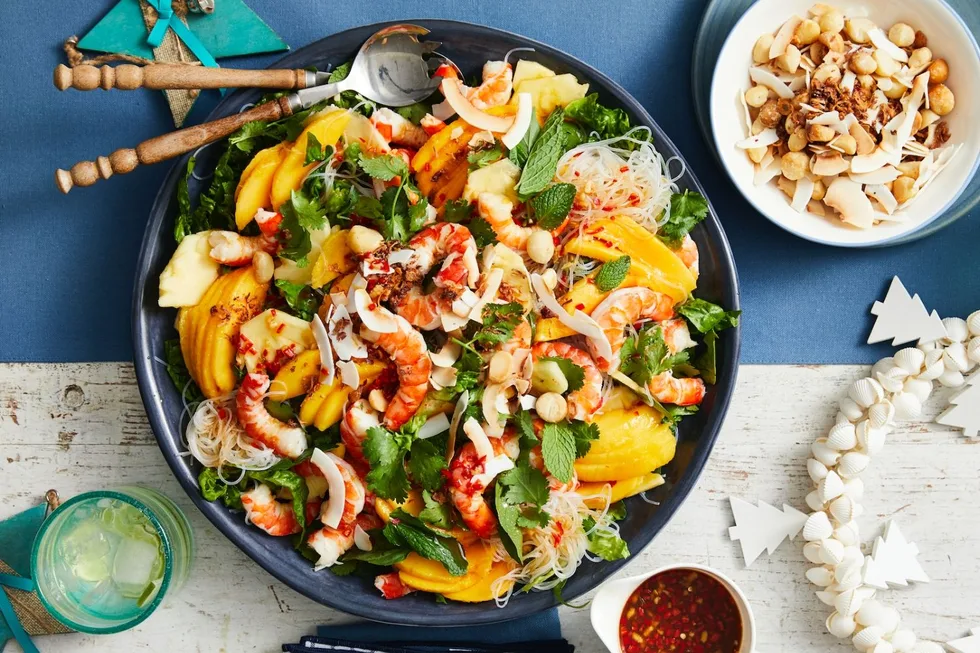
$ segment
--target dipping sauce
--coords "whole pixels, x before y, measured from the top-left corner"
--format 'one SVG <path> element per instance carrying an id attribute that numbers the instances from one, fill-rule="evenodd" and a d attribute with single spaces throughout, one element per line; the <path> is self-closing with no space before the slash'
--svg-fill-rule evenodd
<path id="1" fill-rule="evenodd" d="M 635 590 L 626 603 L 620 621 L 620 641 L 624 653 L 657 653 L 668 652 L 691 653 L 737 653 L 741 645 L 742 635 L 741 620 L 735 600 L 727 588 L 712 576 L 693 569 L 675 569 L 660 573 L 646 580 Z"/>

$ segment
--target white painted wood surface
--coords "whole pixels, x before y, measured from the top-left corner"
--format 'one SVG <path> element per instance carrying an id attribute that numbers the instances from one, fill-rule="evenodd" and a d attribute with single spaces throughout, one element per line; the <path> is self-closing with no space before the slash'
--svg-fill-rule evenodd
<path id="1" fill-rule="evenodd" d="M 350 618 L 312 602 L 278 582 L 252 562 L 198 513 L 172 476 L 148 428 L 131 364 L 0 365 L 0 518 L 36 504 L 49 487 L 57 488 L 64 498 L 83 491 L 137 482 L 155 487 L 174 497 L 190 517 L 198 543 L 192 576 L 186 587 L 136 630 L 105 637 L 66 635 L 36 639 L 44 653 L 115 650 L 136 651 L 278 651 L 281 643 L 312 633 L 317 624 L 346 622 Z M 785 501 L 801 509 L 810 484 L 804 465 L 808 445 L 831 425 L 837 396 L 865 369 L 857 366 L 744 366 L 726 425 L 699 485 L 662 534 L 624 572 L 636 574 L 670 562 L 695 561 L 719 568 L 736 579 L 752 602 L 758 622 L 759 651 L 793 653 L 854 650 L 824 632 L 823 623 L 830 610 L 819 602 L 805 579 L 800 537 L 746 569 L 725 532 L 732 523 L 727 496 L 778 503 Z M 919 545 L 922 563 L 933 583 L 883 593 L 921 637 L 945 641 L 966 635 L 970 627 L 980 626 L 980 439 L 970 440 L 947 428 L 924 421 L 899 430 L 865 476 L 867 513 L 860 519 L 866 541 L 877 535 L 886 517 L 896 517 L 908 538 Z M 583 653 L 600 653 L 603 648 L 590 629 L 588 612 L 562 608 L 563 633 Z M 924 420 L 932 420 L 950 395 L 941 389 L 928 404 Z"/>

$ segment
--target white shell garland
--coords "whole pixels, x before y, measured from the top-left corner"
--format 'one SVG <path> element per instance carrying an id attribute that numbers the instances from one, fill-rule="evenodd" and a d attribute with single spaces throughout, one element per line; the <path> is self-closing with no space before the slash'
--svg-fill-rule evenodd
<path id="1" fill-rule="evenodd" d="M 825 437 L 818 438 L 812 445 L 806 468 L 816 488 L 805 499 L 811 511 L 803 530 L 805 558 L 815 565 L 806 571 L 806 578 L 819 588 L 815 595 L 834 610 L 826 620 L 827 631 L 839 638 L 850 638 L 856 649 L 864 653 L 928 653 L 942 649 L 932 642 L 918 641 L 913 631 L 901 628 L 900 613 L 875 599 L 876 588 L 864 583 L 867 565 L 859 547 L 861 539 L 855 518 L 860 514 L 864 488 L 860 476 L 884 445 L 889 431 L 896 420 L 918 418 L 936 383 L 949 387 L 959 387 L 966 383 L 964 376 L 980 363 L 980 310 L 965 319 L 949 318 L 941 321 L 947 335 L 940 339 L 905 348 L 875 364 L 869 376 L 855 381 L 840 402 L 837 420 Z"/>

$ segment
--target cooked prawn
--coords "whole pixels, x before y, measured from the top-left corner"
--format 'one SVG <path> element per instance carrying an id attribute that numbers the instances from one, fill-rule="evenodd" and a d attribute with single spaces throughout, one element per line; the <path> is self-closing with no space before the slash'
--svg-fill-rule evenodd
<path id="1" fill-rule="evenodd" d="M 306 434 L 301 427 L 288 425 L 272 417 L 266 408 L 264 401 L 271 382 L 267 375 L 260 373 L 249 373 L 243 379 L 236 398 L 237 417 L 248 436 L 273 450 L 277 455 L 297 459 L 308 447 Z"/>
<path id="2" fill-rule="evenodd" d="M 533 231 L 530 227 L 522 226 L 516 223 L 513 217 L 513 203 L 501 194 L 488 192 L 479 193 L 477 200 L 478 214 L 488 222 L 496 235 L 499 242 L 517 251 L 522 252 L 526 250 L 528 241 Z"/>
<path id="3" fill-rule="evenodd" d="M 324 527 L 312 534 L 306 543 L 320 555 L 319 559 L 313 569 L 318 570 L 334 565 L 341 555 L 351 548 L 354 541 L 354 530 L 358 516 L 364 508 L 366 493 L 364 485 L 350 464 L 331 453 L 326 453 L 338 467 L 344 482 L 344 510 L 338 528 Z M 338 500 L 340 497 L 330 497 L 329 500 Z"/>
<path id="4" fill-rule="evenodd" d="M 389 108 L 381 108 L 374 111 L 370 119 L 371 123 L 388 143 L 410 147 L 416 149 L 420 148 L 429 139 L 429 134 L 421 127 L 413 123 Z"/>
<path id="5" fill-rule="evenodd" d="M 380 426 L 379 413 L 369 406 L 367 399 L 359 399 L 349 405 L 340 426 L 340 434 L 347 451 L 352 458 L 360 462 L 365 462 L 362 446 L 363 441 L 369 428 Z"/>
<path id="6" fill-rule="evenodd" d="M 542 342 L 535 344 L 532 348 L 533 361 L 537 362 L 540 358 L 555 357 L 569 360 L 583 369 L 585 377 L 583 387 L 567 395 L 567 400 L 569 415 L 575 419 L 590 421 L 602 403 L 602 395 L 603 377 L 593 358 L 583 350 L 563 342 Z"/>
<path id="7" fill-rule="evenodd" d="M 454 505 L 460 513 L 463 521 L 474 534 L 483 539 L 489 539 L 495 534 L 497 527 L 497 519 L 482 493 L 488 488 L 483 477 L 486 467 L 487 459 L 477 454 L 474 443 L 468 442 L 458 452 L 449 467 L 449 483 L 450 497 Z M 489 438 L 496 456 L 503 454 L 513 459 L 519 455 L 519 441 L 515 435 L 506 433 L 500 438 Z"/>
<path id="8" fill-rule="evenodd" d="M 690 332 L 686 319 L 670 319 L 661 323 L 662 332 L 664 340 L 671 355 L 693 347 L 697 344 L 691 337 Z"/>
<path id="9" fill-rule="evenodd" d="M 387 573 L 376 576 L 374 583 L 375 587 L 379 590 L 385 599 L 397 599 L 415 591 L 400 580 L 400 575 L 396 572 Z"/>
<path id="10" fill-rule="evenodd" d="M 675 378 L 670 370 L 652 378 L 646 387 L 656 399 L 662 403 L 683 406 L 697 405 L 703 400 L 706 390 L 704 382 L 701 378 Z"/>
<path id="11" fill-rule="evenodd" d="M 609 361 L 598 357 L 595 347 L 589 340 L 590 351 L 597 357 L 600 370 L 607 371 L 618 369 L 620 363 L 619 354 L 625 341 L 625 328 L 639 321 L 646 320 L 662 321 L 673 316 L 673 300 L 670 296 L 642 287 L 628 287 L 612 291 L 593 311 L 591 316 L 603 330 L 610 344 L 613 354 L 613 360 Z"/>
<path id="12" fill-rule="evenodd" d="M 241 499 L 245 512 L 246 522 L 251 523 L 272 536 L 286 536 L 301 532 L 301 527 L 297 521 L 291 505 L 277 500 L 268 485 L 261 483 L 251 490 L 241 494 Z"/>
<path id="13" fill-rule="evenodd" d="M 210 258 L 222 264 L 234 267 L 238 267 L 250 264 L 255 253 L 262 251 L 275 255 L 278 250 L 278 243 L 276 238 L 265 234 L 257 236 L 246 236 L 230 231 L 212 231 L 208 238 L 208 243 L 211 247 Z"/>
<path id="14" fill-rule="evenodd" d="M 365 329 L 360 333 L 364 339 L 374 343 L 388 354 L 396 365 L 399 382 L 398 389 L 385 411 L 384 418 L 385 426 L 391 430 L 396 430 L 408 421 L 419 408 L 427 392 L 432 365 L 424 338 L 407 320 L 400 316 L 394 315 L 397 325 L 396 331 L 392 333 L 378 333 Z"/>
<path id="15" fill-rule="evenodd" d="M 696 276 L 699 274 L 699 251 L 697 245 L 690 235 L 686 235 L 679 248 L 675 252 L 689 270 Z"/>
<path id="16" fill-rule="evenodd" d="M 414 326 L 430 331 L 441 325 L 441 315 L 450 309 L 452 301 L 467 287 L 474 287 L 479 277 L 476 243 L 467 227 L 452 223 L 437 223 L 423 229 L 408 244 L 415 252 L 411 264 L 417 267 L 423 276 L 428 274 L 438 259 L 443 258 L 443 264 L 433 281 L 439 290 L 426 295 L 420 285 L 414 286 L 395 301 L 395 311 Z"/>
<path id="17" fill-rule="evenodd" d="M 262 234 L 269 236 L 274 236 L 278 231 L 283 218 L 281 214 L 277 212 L 270 211 L 260 208 L 255 214 L 254 219 Z"/>
<path id="18" fill-rule="evenodd" d="M 425 132 L 430 135 L 433 135 L 446 127 L 446 123 L 429 113 L 428 113 L 420 120 L 420 125 Z"/>

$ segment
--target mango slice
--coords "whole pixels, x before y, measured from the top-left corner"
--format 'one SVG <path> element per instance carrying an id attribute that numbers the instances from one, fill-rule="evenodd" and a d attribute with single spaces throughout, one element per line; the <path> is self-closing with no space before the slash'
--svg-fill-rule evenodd
<path id="1" fill-rule="evenodd" d="M 335 279 L 353 270 L 356 266 L 356 259 L 347 243 L 348 230 L 334 229 L 323 241 L 320 247 L 320 252 L 313 265 L 311 276 L 311 285 L 315 288 L 321 288 Z"/>
<path id="2" fill-rule="evenodd" d="M 315 383 L 312 390 L 307 395 L 300 407 L 299 422 L 304 425 L 313 425 L 320 430 L 325 430 L 341 420 L 345 404 L 352 388 L 343 385 L 338 374 L 331 384 Z M 384 363 L 372 362 L 358 362 L 357 366 L 362 385 L 373 381 L 385 368 Z"/>
<path id="3" fill-rule="evenodd" d="M 291 147 L 276 170 L 272 182 L 271 195 L 272 207 L 277 210 L 280 205 L 289 199 L 292 191 L 299 189 L 305 178 L 318 163 L 305 164 L 309 134 L 313 134 L 323 147 L 335 147 L 350 119 L 350 111 L 338 108 L 321 114 L 312 119 Z"/>
<path id="4" fill-rule="evenodd" d="M 610 504 L 659 486 L 665 482 L 663 477 L 659 474 L 651 472 L 643 475 L 618 481 L 606 483 L 602 482 L 593 482 L 581 483 L 575 491 L 580 495 L 590 497 L 585 502 L 588 507 L 595 509 L 602 509 L 605 504 L 605 499 L 599 496 L 607 484 L 611 486 Z"/>
<path id="5" fill-rule="evenodd" d="M 455 601 L 476 603 L 494 599 L 493 586 L 496 581 L 517 567 L 515 562 L 507 560 L 502 560 L 493 563 L 489 573 L 472 586 L 464 590 L 445 594 L 446 598 Z M 499 591 L 503 593 L 508 592 L 515 582 L 511 581 L 503 584 Z"/>
<path id="6" fill-rule="evenodd" d="M 272 206 L 271 193 L 274 174 L 289 151 L 288 144 L 280 143 L 257 153 L 243 172 L 235 193 L 235 212 L 236 226 L 240 231 L 251 222 L 256 212 L 261 208 L 267 209 Z"/>
<path id="7" fill-rule="evenodd" d="M 654 408 L 644 405 L 639 405 L 628 409 L 608 411 L 597 415 L 594 422 L 599 427 L 600 437 L 592 445 L 588 453 L 576 461 L 575 469 L 581 482 L 621 481 L 645 475 L 671 461 L 675 455 L 676 439 L 670 428 L 661 423 L 662 414 Z"/>
<path id="8" fill-rule="evenodd" d="M 467 573 L 462 576 L 452 576 L 441 563 L 424 558 L 413 552 L 403 561 L 394 565 L 398 571 L 400 579 L 407 585 L 417 590 L 446 594 L 460 592 L 474 586 L 489 574 L 493 563 L 493 548 L 488 544 L 480 539 L 465 546 L 464 550 L 468 565 Z"/>
<path id="9" fill-rule="evenodd" d="M 317 379 L 320 368 L 320 355 L 318 349 L 309 349 L 299 354 L 280 369 L 272 382 L 269 391 L 269 398 L 275 401 L 282 401 L 306 394 L 310 391 Z"/>

